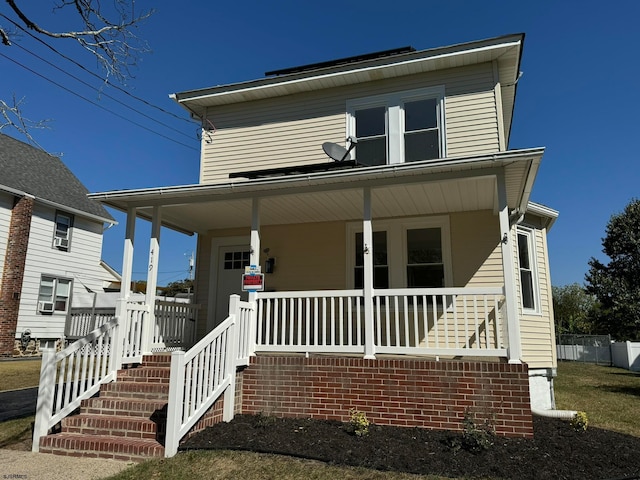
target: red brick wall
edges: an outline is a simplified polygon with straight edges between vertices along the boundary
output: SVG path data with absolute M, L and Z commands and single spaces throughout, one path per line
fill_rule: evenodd
M 5 257 L 4 269 L 0 285 L 0 356 L 7 356 L 12 354 L 15 340 L 19 305 L 24 273 L 24 267 L 27 251 L 34 202 L 33 198 L 23 197 L 18 200 L 13 209 L 10 224 L 8 242 Z
M 369 360 L 353 358 L 255 356 L 251 358 L 251 364 L 244 372 L 242 383 L 243 413 L 295 417 L 307 417 L 348 421 L 351 407 L 364 412 L 371 422 L 379 424 L 453 430 L 461 430 L 465 412 L 470 412 L 478 423 L 486 418 L 500 435 L 520 437 L 533 437 L 532 417 L 530 408 L 528 370 L 526 365 L 476 361 L 431 361 L 411 359 L 383 359 Z

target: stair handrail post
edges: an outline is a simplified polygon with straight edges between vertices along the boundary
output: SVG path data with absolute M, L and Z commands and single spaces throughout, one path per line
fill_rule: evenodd
M 185 351 L 174 351 L 171 355 L 170 380 L 169 388 L 167 414 L 166 436 L 165 443 L 165 458 L 173 457 L 177 452 L 179 444 L 179 437 L 178 433 L 182 423 L 184 396 L 185 370 Z
M 227 334 L 227 338 L 225 366 L 226 374 L 230 377 L 229 382 L 224 394 L 223 411 L 223 421 L 228 422 L 234 418 L 235 402 L 236 374 L 237 356 L 239 339 L 235 333 L 241 331 L 237 327 L 238 317 L 239 319 L 240 296 L 236 294 L 230 296 L 229 307 L 229 315 L 233 320 L 229 327 Z
M 55 348 L 47 347 L 42 349 L 41 371 L 40 375 L 33 435 L 32 452 L 39 452 L 39 448 L 40 438 L 47 435 L 49 427 L 49 422 L 52 416 L 53 410 L 55 383 L 55 358 L 56 352 Z
M 250 292 L 248 298 L 250 304 L 249 321 L 249 331 L 248 333 L 249 337 L 248 342 L 249 356 L 255 356 L 256 345 L 257 337 L 257 323 L 258 321 L 257 302 L 259 294 L 258 292 Z

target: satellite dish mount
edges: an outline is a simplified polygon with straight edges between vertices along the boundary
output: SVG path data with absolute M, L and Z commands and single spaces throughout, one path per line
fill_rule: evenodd
M 346 140 L 349 144 L 348 150 L 345 148 L 335 143 L 331 142 L 326 142 L 322 144 L 322 148 L 327 155 L 335 161 L 342 162 L 349 157 L 351 151 L 357 143 L 357 139 L 353 136 L 349 136 Z

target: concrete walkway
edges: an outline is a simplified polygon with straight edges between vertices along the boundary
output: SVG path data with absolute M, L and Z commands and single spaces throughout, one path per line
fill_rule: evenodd
M 72 457 L 12 450 L 0 449 L 0 479 L 51 480 L 80 480 L 103 479 L 118 473 L 135 464 L 120 461 L 105 459 Z

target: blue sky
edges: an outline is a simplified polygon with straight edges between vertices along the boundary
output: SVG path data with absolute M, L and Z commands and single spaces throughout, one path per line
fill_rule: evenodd
M 144 117 L 83 85 L 28 53 L 35 53 L 96 87 L 100 83 L 24 35 L 11 47 L 0 46 L 0 98 L 24 97 L 23 114 L 32 120 L 51 119 L 50 130 L 33 131 L 42 147 L 59 155 L 91 192 L 168 185 L 198 183 L 199 156 L 198 125 L 187 121 L 187 114 L 168 97 L 171 93 L 263 77 L 265 71 L 409 45 L 421 50 L 524 31 L 526 35 L 510 148 L 547 147 L 531 199 L 560 211 L 560 216 L 548 237 L 554 286 L 583 281 L 590 256 L 601 257 L 601 241 L 608 218 L 639 194 L 640 167 L 634 141 L 639 137 L 640 85 L 640 40 L 637 34 L 640 2 L 632 0 L 595 1 L 589 0 L 486 1 L 408 2 L 335 1 L 313 2 L 285 1 L 214 2 L 197 0 L 187 2 L 137 1 L 136 9 L 154 8 L 157 12 L 135 31 L 148 42 L 152 52 L 142 57 L 127 87 L 130 92 L 169 113 L 151 108 L 109 87 L 103 91 L 152 118 Z M 159 281 L 160 285 L 187 277 L 189 254 L 195 250 L 195 239 L 163 229 Z M 120 271 L 125 217 L 113 211 L 120 224 L 106 231 L 104 239 L 103 259 Z M 145 279 L 149 225 L 143 221 L 138 226 L 134 278 Z M 78 47 L 62 40 L 47 41 L 93 69 L 95 62 Z M 64 19 L 41 6 L 32 12 L 42 24 L 59 25 Z M 23 68 L 28 68 L 101 106 L 95 106 Z M 10 15 L 3 1 L 0 12 Z

